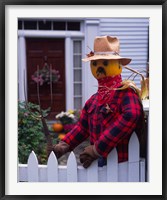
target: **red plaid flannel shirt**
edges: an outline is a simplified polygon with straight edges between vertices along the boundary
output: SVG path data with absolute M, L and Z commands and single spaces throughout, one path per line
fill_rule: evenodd
M 90 143 L 95 145 L 97 151 L 102 157 L 106 158 L 107 156 L 114 147 L 116 147 L 118 152 L 118 161 L 121 162 L 128 160 L 128 144 L 131 134 L 137 129 L 141 129 L 143 118 L 143 108 L 136 93 L 135 93 L 133 89 L 129 88 L 124 90 L 116 90 L 114 95 L 112 101 L 108 104 L 111 110 L 111 113 L 107 110 L 105 105 L 98 106 L 98 100 L 97 93 L 92 96 L 86 103 L 82 111 L 80 119 L 76 126 L 68 133 L 66 135 L 63 139 L 63 141 L 69 144 L 72 150 L 79 144 L 87 138 L 90 137 Z

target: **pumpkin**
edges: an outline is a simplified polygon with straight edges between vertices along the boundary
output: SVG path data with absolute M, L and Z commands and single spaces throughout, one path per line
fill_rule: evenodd
M 63 125 L 60 123 L 54 123 L 52 126 L 53 130 L 56 132 L 61 132 L 63 129 Z
M 65 136 L 65 134 L 64 133 L 60 133 L 58 136 L 58 137 L 60 140 L 64 138 Z
M 115 76 L 121 74 L 122 70 L 122 66 L 120 64 L 118 60 L 112 60 L 114 59 L 108 60 L 104 59 L 100 59 L 98 60 L 92 60 L 90 64 L 91 68 L 91 71 L 93 75 L 96 79 L 98 79 L 110 76 Z

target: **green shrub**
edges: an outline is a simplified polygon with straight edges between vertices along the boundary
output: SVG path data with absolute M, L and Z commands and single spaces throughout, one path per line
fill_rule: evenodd
M 18 105 L 18 151 L 19 163 L 27 163 L 28 157 L 32 150 L 35 152 L 38 158 L 39 163 L 42 164 L 46 163 L 46 141 L 45 136 L 43 132 L 43 128 L 42 123 L 40 118 L 36 117 L 39 116 L 39 106 L 35 104 L 31 103 L 19 102 Z M 45 113 L 48 111 L 42 111 Z

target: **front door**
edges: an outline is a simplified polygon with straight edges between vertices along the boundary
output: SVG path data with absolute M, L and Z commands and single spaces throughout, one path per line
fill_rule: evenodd
M 50 114 L 47 119 L 53 120 L 55 119 L 55 115 L 60 112 L 65 110 L 65 54 L 65 46 L 64 39 L 53 39 L 39 38 L 41 39 L 35 38 L 27 38 L 26 40 L 27 54 L 27 73 L 28 95 L 28 101 L 34 103 L 39 104 L 38 97 L 37 88 L 37 84 L 32 78 L 32 76 L 37 69 L 38 65 L 41 70 L 46 62 L 50 68 L 50 66 L 51 66 L 53 70 L 58 70 L 60 75 L 60 79 L 55 83 L 53 83 L 51 88 L 50 84 L 45 83 L 39 86 L 39 92 L 41 108 L 43 109 L 47 109 L 47 108 L 51 106 L 51 110 Z M 53 95 L 53 102 L 52 107 L 51 104 L 51 90 Z

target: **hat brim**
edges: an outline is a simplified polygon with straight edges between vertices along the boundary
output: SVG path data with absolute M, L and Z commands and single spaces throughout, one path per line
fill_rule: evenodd
M 101 54 L 97 54 L 83 59 L 81 60 L 84 62 L 86 62 L 94 60 L 104 59 L 111 60 L 111 59 L 115 60 L 119 60 L 120 62 L 123 66 L 129 64 L 131 61 L 131 59 L 129 58 L 122 57 L 118 55 Z

